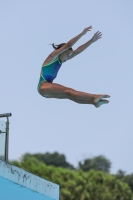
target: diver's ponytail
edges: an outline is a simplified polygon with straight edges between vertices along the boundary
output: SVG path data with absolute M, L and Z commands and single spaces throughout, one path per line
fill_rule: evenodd
M 52 45 L 52 46 L 55 50 L 59 49 L 67 43 L 62 43 L 58 45 L 56 45 L 53 43 L 48 45 Z M 68 49 L 73 51 L 72 47 L 71 47 Z
M 54 45 L 54 44 L 53 42 L 52 46 L 55 50 L 59 49 L 67 43 L 62 43 L 58 45 Z

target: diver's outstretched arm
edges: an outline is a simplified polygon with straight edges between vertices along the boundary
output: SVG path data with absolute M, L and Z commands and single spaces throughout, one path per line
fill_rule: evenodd
M 71 47 L 85 34 L 92 29 L 92 26 L 88 26 L 90 27 L 85 28 L 81 33 L 70 40 L 62 47 L 54 51 L 49 55 L 47 59 L 51 59 L 52 60 L 56 59 L 59 55 Z
M 102 37 L 102 33 L 98 31 L 93 35 L 92 39 L 91 39 L 82 45 L 77 48 L 77 49 L 73 51 L 73 53 L 70 58 L 70 59 L 74 57 L 85 50 L 87 48 L 94 42 L 101 38 Z
M 85 28 L 80 34 L 73 38 L 69 41 L 68 42 L 67 44 L 71 47 L 85 34 L 92 29 L 92 26 L 88 26 L 90 27 Z

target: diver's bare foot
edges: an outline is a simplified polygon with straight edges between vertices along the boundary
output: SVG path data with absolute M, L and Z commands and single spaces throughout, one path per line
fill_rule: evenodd
M 98 103 L 102 98 L 109 98 L 111 96 L 107 95 L 94 95 L 93 98 L 94 103 Z
M 108 104 L 110 102 L 107 100 L 103 100 L 101 99 L 98 103 L 94 104 L 96 108 L 97 108 L 104 104 Z

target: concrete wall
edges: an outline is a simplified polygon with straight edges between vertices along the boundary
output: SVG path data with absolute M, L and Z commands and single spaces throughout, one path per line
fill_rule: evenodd
M 0 161 L 0 182 L 0 191 L 2 188 L 2 180 L 7 179 L 11 182 L 19 185 L 24 187 L 36 192 L 37 192 L 44 195 L 44 196 L 49 198 L 43 198 L 45 199 L 50 199 L 59 200 L 59 185 L 56 184 L 43 179 L 32 174 L 23 170 L 8 163 L 6 163 L 1 160 Z M 11 199 L 15 199 L 13 196 Z M 1 195 L 1 190 L 0 193 Z

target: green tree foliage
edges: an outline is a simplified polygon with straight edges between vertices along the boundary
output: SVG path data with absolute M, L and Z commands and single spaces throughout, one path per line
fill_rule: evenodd
M 29 157 L 33 157 L 40 161 L 45 163 L 46 165 L 50 165 L 58 167 L 61 167 L 69 169 L 74 169 L 74 167 L 66 161 L 66 158 L 64 154 L 59 154 L 58 152 L 50 153 L 46 152 L 48 153 L 42 154 L 41 153 L 35 154 L 25 154 L 25 155 L 24 159 L 27 155 Z
M 119 170 L 116 175 L 117 179 L 121 180 L 122 181 L 127 183 L 130 187 L 133 192 L 133 174 L 127 175 L 125 175 L 125 172 L 121 170 Z
M 125 175 L 124 178 L 123 176 L 121 180 L 124 182 L 126 182 L 130 187 L 133 192 L 133 174 L 129 174 L 131 175 Z
M 131 190 L 127 184 L 121 181 L 114 176 L 102 171 L 89 170 L 88 172 L 84 172 L 81 170 L 71 170 L 59 167 L 49 166 L 48 166 L 43 162 L 39 161 L 34 157 L 27 154 L 25 154 L 21 162 L 14 161 L 11 163 L 41 177 L 45 179 L 53 182 L 59 184 L 61 189 L 60 194 L 60 200 L 93 200 L 133 200 L 133 194 Z
M 83 163 L 83 165 L 80 161 L 79 164 L 79 169 L 82 169 L 83 171 L 87 171 L 91 169 L 100 170 L 107 172 L 109 172 L 111 167 L 111 163 L 108 159 L 101 155 L 96 157 L 95 157 L 91 159 L 85 159 Z
M 121 170 L 118 170 L 117 175 L 116 173 L 116 177 L 120 179 L 124 177 L 125 175 L 125 171 Z

